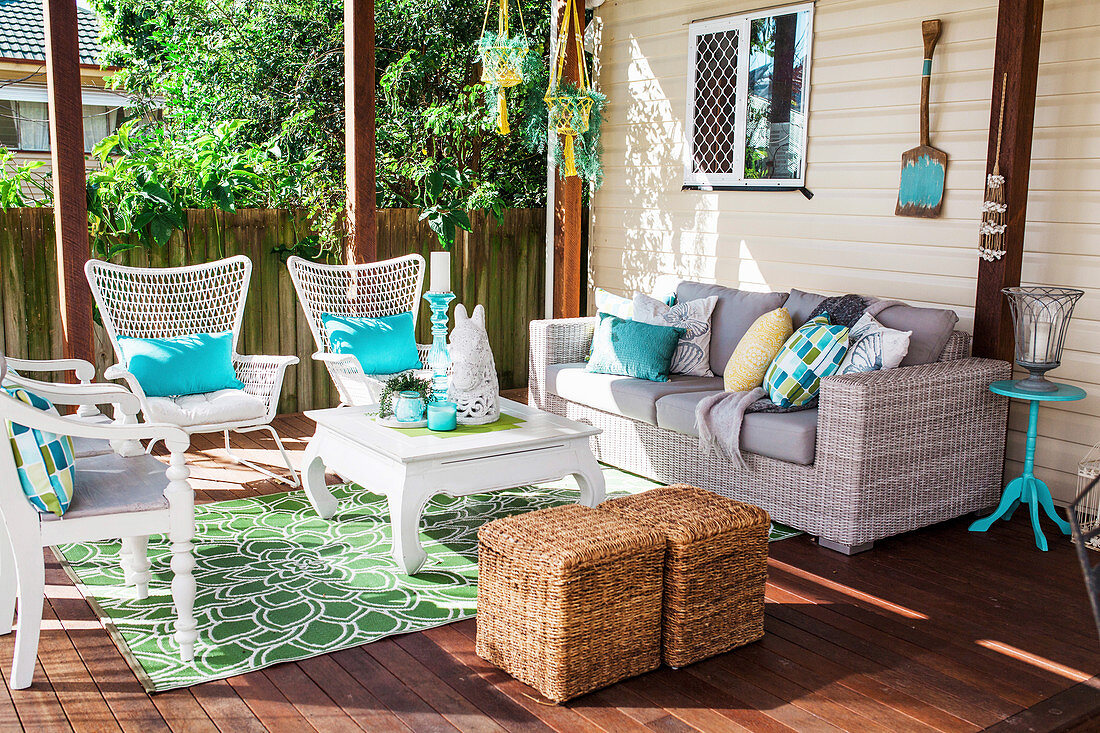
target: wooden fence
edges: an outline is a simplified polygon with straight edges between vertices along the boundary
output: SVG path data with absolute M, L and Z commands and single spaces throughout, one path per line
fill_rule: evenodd
M 303 217 L 292 212 L 273 210 L 242 210 L 232 214 L 195 209 L 187 213 L 187 231 L 176 233 L 164 249 L 139 248 L 119 255 L 114 261 L 129 265 L 149 267 L 195 264 L 237 254 L 249 255 L 254 266 L 239 348 L 243 354 L 296 354 L 302 362 L 288 371 L 279 411 L 293 412 L 335 405 L 339 398 L 324 367 L 312 360 L 314 340 L 297 301 L 287 269 L 273 247 L 293 244 L 305 229 Z M 488 331 L 503 389 L 527 384 L 528 321 L 543 317 L 545 213 L 541 208 L 508 210 L 499 225 L 493 217 L 475 214 L 473 232 L 460 237 L 453 251 L 452 286 L 460 303 L 485 305 L 488 317 Z M 60 358 L 62 345 L 52 209 L 34 208 L 0 211 L 0 346 L 7 355 L 33 359 Z M 416 252 L 426 257 L 437 245 L 433 234 L 412 209 L 380 209 L 378 251 L 380 260 Z M 97 326 L 97 367 L 100 372 L 116 360 L 102 328 Z M 430 341 L 429 311 L 423 302 L 417 321 L 417 338 L 422 344 Z

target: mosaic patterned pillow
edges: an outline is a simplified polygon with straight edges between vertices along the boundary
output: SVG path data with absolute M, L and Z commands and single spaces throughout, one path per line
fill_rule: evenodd
M 704 377 L 715 376 L 710 367 L 711 317 L 718 300 L 717 296 L 681 302 L 671 306 L 655 298 L 642 294 L 635 294 L 633 302 L 633 320 L 651 325 L 670 326 L 684 330 L 672 357 L 670 373 Z
M 13 453 L 22 489 L 28 500 L 38 511 L 52 513 L 60 517 L 68 508 L 73 495 L 74 475 L 74 453 L 71 438 L 22 426 L 6 420 L 6 430 Z M 49 401 L 20 388 L 2 387 L 7 394 L 33 407 L 57 415 L 57 410 Z
M 847 327 L 831 324 L 828 313 L 824 313 L 812 319 L 798 329 L 785 344 L 768 368 L 764 378 L 764 386 L 773 402 L 782 407 L 802 405 L 814 398 L 820 390 L 820 380 L 836 372 L 848 349 L 849 331 Z
M 887 328 L 870 314 L 864 314 L 855 324 L 849 334 L 849 348 L 836 374 L 845 374 L 896 368 L 907 354 L 912 331 L 903 331 Z

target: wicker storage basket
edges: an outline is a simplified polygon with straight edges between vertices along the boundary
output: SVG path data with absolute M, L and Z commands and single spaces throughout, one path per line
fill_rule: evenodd
M 602 503 L 600 510 L 619 514 L 634 523 L 652 526 L 667 538 L 664 580 L 662 659 L 671 667 L 681 667 L 762 638 L 770 520 L 765 510 L 688 485 L 672 485 Z
M 660 663 L 662 568 L 665 549 L 664 538 L 654 529 L 633 524 L 620 516 L 577 505 L 567 505 L 495 520 L 479 530 L 479 569 L 476 648 L 479 655 L 559 703 L 629 677 L 656 669 Z

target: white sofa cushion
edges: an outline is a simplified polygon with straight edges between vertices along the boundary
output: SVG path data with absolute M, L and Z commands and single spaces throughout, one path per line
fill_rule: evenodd
M 214 392 L 174 397 L 148 397 L 149 413 L 146 417 L 147 421 L 169 423 L 184 427 L 230 423 L 234 423 L 262 418 L 268 411 L 263 400 L 238 389 L 225 389 Z

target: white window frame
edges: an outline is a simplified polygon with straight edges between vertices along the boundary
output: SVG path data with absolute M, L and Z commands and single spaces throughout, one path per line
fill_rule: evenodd
M 763 10 L 692 22 L 688 30 L 688 65 L 686 95 L 686 135 L 683 158 L 685 188 L 710 189 L 719 188 L 772 189 L 801 189 L 805 186 L 806 157 L 810 103 L 814 6 L 813 1 L 795 4 L 771 7 Z M 801 12 L 809 12 L 809 40 L 806 51 L 803 85 L 803 107 L 806 113 L 807 131 L 803 138 L 800 160 L 800 175 L 796 178 L 774 179 L 745 179 L 744 174 L 744 160 L 748 97 L 749 63 L 749 41 L 752 21 L 762 18 Z M 694 113 L 697 52 L 699 36 L 731 30 L 738 30 L 738 56 L 737 61 L 735 137 L 736 150 L 735 173 L 711 173 L 694 171 L 695 121 Z

